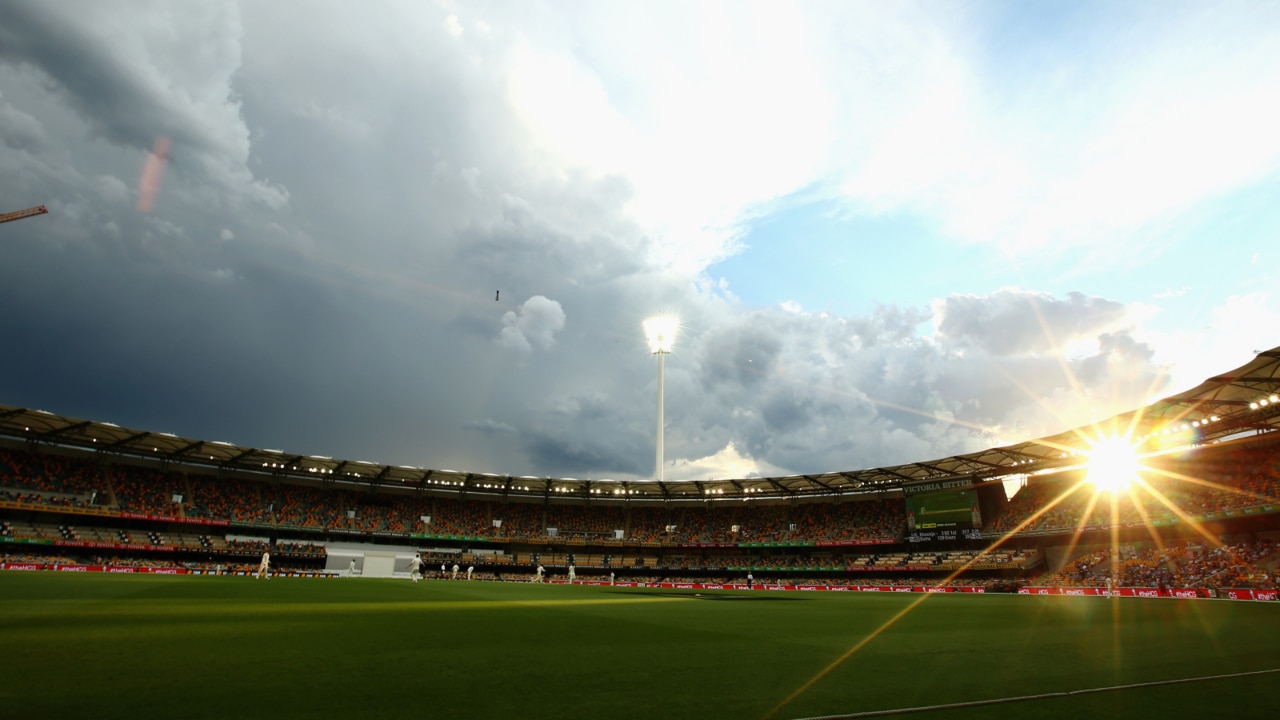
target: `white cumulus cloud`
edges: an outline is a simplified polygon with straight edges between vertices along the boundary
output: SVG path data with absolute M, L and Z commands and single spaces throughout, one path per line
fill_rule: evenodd
M 548 350 L 554 345 L 556 334 L 564 328 L 566 319 L 565 313 L 559 302 L 536 294 L 523 303 L 518 310 L 505 312 L 502 318 L 503 327 L 499 333 L 498 342 L 502 346 L 522 354 L 528 354 L 535 349 Z

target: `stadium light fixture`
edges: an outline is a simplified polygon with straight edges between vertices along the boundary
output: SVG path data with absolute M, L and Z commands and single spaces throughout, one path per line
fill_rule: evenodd
M 664 359 L 673 349 L 679 321 L 670 316 L 660 316 L 644 320 L 643 325 L 651 353 L 658 356 L 658 384 L 656 451 L 656 481 L 663 482 L 664 476 Z

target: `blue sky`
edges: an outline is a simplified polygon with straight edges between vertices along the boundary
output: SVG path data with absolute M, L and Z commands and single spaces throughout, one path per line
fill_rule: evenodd
M 731 291 L 745 302 L 760 305 L 779 305 L 792 301 L 808 311 L 845 315 L 870 312 L 878 304 L 912 304 L 932 297 L 934 292 L 978 292 L 992 287 L 1017 284 L 1017 276 L 1006 267 L 981 267 L 981 249 L 954 246 L 941 238 L 925 217 L 898 214 L 868 217 L 843 214 L 833 202 L 817 202 L 781 211 L 752 223 L 742 238 L 743 251 L 712 266 L 708 271 L 727 280 Z M 785 281 L 781 278 L 808 278 L 801 282 Z M 955 272 L 959 267 L 971 268 L 971 272 Z
M 673 312 L 684 326 L 666 369 L 666 476 L 693 479 L 823 472 L 925 460 L 1057 432 L 1191 386 L 1279 344 L 1280 134 L 1280 4 L 1265 2 L 801 2 L 384 2 L 374 14 L 357 3 L 101 1 L 91 4 L 0 2 L 0 202 L 5 210 L 45 203 L 51 215 L 0 226 L 0 334 L 16 352 L 0 353 L 0 402 L 156 431 L 349 459 L 510 474 L 644 480 L 654 475 L 656 372 L 639 330 L 645 316 Z
M 1256 272 L 1276 255 L 1269 247 L 1280 237 L 1280 209 L 1274 204 L 1275 186 L 1247 189 L 1188 209 L 1173 225 L 1147 229 L 1165 245 L 1160 252 L 1138 257 L 1118 253 L 1113 262 L 1104 256 L 1082 267 L 1070 256 L 1043 268 L 1032 258 L 1005 259 L 983 246 L 951 243 L 926 216 L 910 214 L 850 215 L 833 202 L 813 202 L 779 210 L 746 226 L 738 253 L 709 267 L 708 273 L 726 281 L 730 290 L 745 302 L 758 305 L 798 304 L 803 310 L 841 315 L 870 312 L 878 304 L 921 304 L 941 293 L 983 293 L 1002 286 L 1032 287 L 1060 294 L 1073 290 L 1122 298 L 1127 302 L 1159 301 L 1167 313 L 1178 318 L 1167 322 L 1168 329 L 1204 321 L 1215 300 L 1228 293 L 1266 289 L 1267 277 Z M 797 284 L 783 278 L 807 277 Z

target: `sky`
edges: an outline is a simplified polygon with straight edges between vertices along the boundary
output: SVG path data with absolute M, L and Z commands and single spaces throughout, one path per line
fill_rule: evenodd
M 223 2 L 0 0 L 0 213 L 45 204 L 50 214 L 0 226 L 0 403 L 204 440 L 413 467 L 585 479 L 643 480 L 655 477 L 658 375 L 640 323 L 667 313 L 681 322 L 675 350 L 664 359 L 664 476 L 674 480 L 741 478 L 852 470 L 935 459 L 1060 432 L 1189 388 L 1280 343 L 1280 3 L 1270 2 L 585 2 Z

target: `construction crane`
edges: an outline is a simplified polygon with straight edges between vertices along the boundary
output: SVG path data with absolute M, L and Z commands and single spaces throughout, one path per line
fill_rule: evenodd
M 0 224 L 49 213 L 47 208 L 42 205 L 8 213 L 0 214 Z

